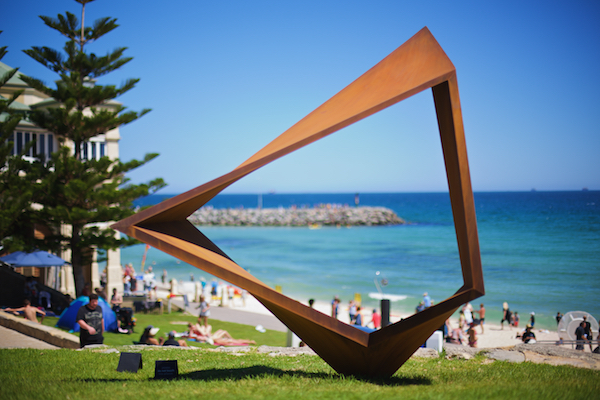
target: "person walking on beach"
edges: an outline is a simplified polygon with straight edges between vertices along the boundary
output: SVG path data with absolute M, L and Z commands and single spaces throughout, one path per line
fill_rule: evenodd
M 211 283 L 211 291 L 212 301 L 215 301 L 217 297 L 217 292 L 218 284 L 216 280 L 217 279 L 213 279 Z
M 529 323 L 532 327 L 532 329 L 535 325 L 535 312 L 531 312 L 530 315 L 530 323 Z
M 102 310 L 98 305 L 98 295 L 93 293 L 89 295 L 89 303 L 80 307 L 76 317 L 76 321 L 80 327 L 80 348 L 90 344 L 103 344 L 104 322 Z
M 503 323 L 506 321 L 509 327 L 511 327 L 511 319 L 512 315 L 511 313 L 507 302 L 504 302 L 503 305 L 503 317 L 501 321 L 501 328 L 503 331 Z
M 592 344 L 593 336 L 591 325 L 589 321 L 587 321 L 587 315 L 585 315 L 584 314 L 582 323 L 585 325 L 583 326 L 585 335 L 589 342 L 590 350 L 591 351 L 593 352 Z
M 484 334 L 485 317 L 485 313 L 486 311 L 483 303 L 480 304 L 480 308 L 481 309 L 473 311 L 476 312 L 479 316 L 479 322 L 481 329 L 481 334 Z
M 556 318 L 557 324 L 559 324 L 561 320 L 563 315 L 559 312 L 557 312 Z
M 356 304 L 354 300 L 350 300 L 349 303 L 349 318 L 350 324 L 354 324 L 356 318 L 357 308 Z
M 200 296 L 200 303 L 198 307 L 196 308 L 200 308 L 200 311 L 198 321 L 200 324 L 204 323 L 204 326 L 208 326 L 208 324 L 207 320 L 210 315 L 210 311 L 209 310 L 210 306 L 209 305 L 206 301 L 204 295 Z
M 517 327 L 519 326 L 520 319 L 517 311 L 516 310 L 512 318 L 512 326 Z
M 22 311 L 26 319 L 30 321 L 40 323 L 37 319 L 37 313 L 42 315 L 41 321 L 43 321 L 45 315 L 46 315 L 45 311 L 39 309 L 35 307 L 31 306 L 31 302 L 27 299 L 23 301 L 24 306 L 16 309 L 7 308 L 3 310 L 7 312 L 11 312 L 16 315 L 20 315 L 18 313 Z
M 340 298 L 337 296 L 336 295 L 332 301 L 332 306 L 331 317 L 335 318 L 336 319 L 338 318 Z
M 361 307 L 359 306 L 357 307 L 356 308 L 356 312 L 353 324 L 358 326 L 362 326 L 362 320 Z
M 472 308 L 471 304 L 470 303 L 466 303 L 463 307 L 462 309 L 465 317 L 465 321 L 467 325 L 468 326 L 469 326 L 473 323 Z
M 371 322 L 372 322 L 374 329 L 380 329 L 381 327 L 381 319 L 382 319 L 381 315 L 378 311 L 377 309 L 373 309 Z
M 587 336 L 585 333 L 585 327 L 586 325 L 584 321 L 582 321 L 575 331 L 576 341 L 577 341 L 576 350 L 579 350 L 584 351 L 584 346 L 587 341 Z

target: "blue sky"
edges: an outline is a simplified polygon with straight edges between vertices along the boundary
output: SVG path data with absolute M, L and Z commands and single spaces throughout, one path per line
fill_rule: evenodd
M 474 191 L 566 190 L 600 190 L 600 127 L 598 123 L 600 83 L 600 1 L 504 1 L 500 2 L 396 1 L 178 1 L 174 2 L 98 0 L 86 6 L 86 25 L 99 17 L 116 17 L 121 26 L 89 48 L 100 55 L 122 45 L 135 60 L 99 81 L 103 84 L 118 84 L 129 78 L 142 78 L 137 87 L 117 100 L 134 111 L 152 107 L 152 113 L 121 129 L 121 159 L 141 158 L 146 152 L 159 152 L 160 157 L 129 175 L 135 183 L 161 176 L 170 184 L 162 193 L 180 193 L 227 173 L 389 54 L 426 25 L 456 66 Z M 227 189 L 225 193 L 298 192 L 416 192 L 447 191 L 447 186 L 431 91 L 426 91 L 258 170 Z M 9 52 L 1 61 L 49 84 L 58 78 L 20 51 L 33 46 L 63 47 L 63 37 L 43 24 L 38 15 L 55 16 L 66 11 L 80 15 L 80 5 L 72 0 L 24 0 L 2 4 L 0 45 L 7 45 Z

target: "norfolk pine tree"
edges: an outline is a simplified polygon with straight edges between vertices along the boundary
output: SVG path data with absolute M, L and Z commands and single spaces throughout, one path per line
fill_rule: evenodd
M 91 138 L 133 121 L 150 111 L 146 108 L 140 112 L 128 111 L 118 103 L 111 101 L 134 87 L 139 79 L 129 79 L 120 86 L 95 84 L 97 79 L 119 68 L 132 59 L 122 56 L 126 48 L 118 48 L 102 56 L 85 52 L 85 46 L 117 28 L 116 19 L 107 17 L 99 19 L 90 28 L 84 25 L 85 5 L 93 0 L 75 0 L 83 6 L 81 26 L 76 16 L 68 12 L 55 18 L 40 16 L 44 23 L 67 38 L 63 53 L 47 47 L 33 47 L 23 52 L 60 76 L 55 89 L 47 87 L 41 80 L 23 76 L 25 83 L 56 100 L 57 106 L 31 111 L 30 120 L 38 126 L 56 135 L 63 140 L 61 148 L 49 158 L 44 168 L 37 169 L 40 188 L 36 201 L 44 207 L 39 211 L 45 223 L 52 228 L 53 234 L 46 236 L 45 247 L 70 249 L 76 292 L 80 295 L 85 283 L 84 266 L 90 264 L 94 248 L 109 250 L 133 243 L 128 239 L 116 239 L 114 230 L 97 224 L 118 220 L 134 214 L 132 201 L 162 188 L 166 184 L 159 178 L 140 185 L 129 184 L 124 174 L 155 158 L 158 154 L 147 154 L 142 161 L 134 160 L 124 163 L 104 157 L 98 160 L 85 160 L 81 151 L 82 145 Z M 73 148 L 67 147 L 64 138 L 73 142 Z

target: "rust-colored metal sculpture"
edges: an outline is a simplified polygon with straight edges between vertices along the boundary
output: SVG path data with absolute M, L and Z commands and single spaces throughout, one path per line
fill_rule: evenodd
M 437 329 L 463 304 L 484 294 L 484 287 L 474 206 L 455 68 L 427 28 L 423 29 L 363 75 L 278 137 L 234 170 L 214 180 L 116 223 L 112 227 L 222 279 L 247 290 L 339 373 L 364 376 L 391 376 L 419 347 Z M 275 291 L 261 282 L 238 265 L 187 220 L 188 216 L 233 183 L 261 167 L 279 158 L 428 88 L 432 88 L 443 150 L 463 276 L 464 284 L 453 296 L 415 315 L 372 333 L 367 333 L 308 307 Z

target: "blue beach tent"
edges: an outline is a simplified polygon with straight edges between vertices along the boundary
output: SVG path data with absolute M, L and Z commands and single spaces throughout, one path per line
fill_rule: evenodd
M 72 301 L 69 307 L 62 312 L 56 326 L 65 329 L 75 332 L 79 332 L 80 328 L 76 321 L 77 313 L 80 307 L 89 303 L 89 296 L 80 296 L 80 297 Z M 98 306 L 101 307 L 103 314 L 105 331 L 117 331 L 118 325 L 116 314 L 112 310 L 109 304 L 103 298 L 99 297 L 98 302 Z

